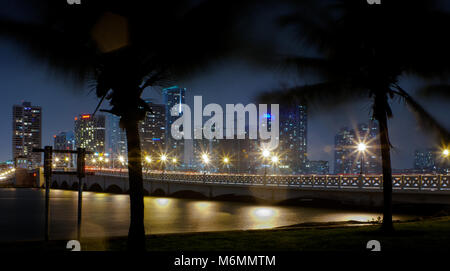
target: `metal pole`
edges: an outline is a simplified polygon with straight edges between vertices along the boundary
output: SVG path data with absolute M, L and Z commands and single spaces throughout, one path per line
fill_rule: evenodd
M 50 191 L 49 184 L 49 176 L 46 176 L 45 179 L 45 218 L 44 231 L 45 229 L 44 238 L 47 243 L 49 239 L 49 195 Z
M 363 171 L 364 159 L 364 153 L 362 153 L 361 156 L 361 164 L 360 171 L 360 175 L 363 175 Z
M 78 202 L 77 223 L 77 240 L 81 240 L 81 233 L 82 213 L 82 203 L 83 183 L 83 179 L 85 176 L 85 158 L 86 150 L 82 148 L 78 148 L 77 151 L 77 176 L 79 181 L 78 194 Z
M 45 213 L 44 232 L 44 236 L 45 242 L 48 242 L 49 238 L 49 203 L 50 185 L 50 181 L 52 170 L 52 147 L 50 146 L 45 146 L 44 149 L 44 164 L 45 186 Z
M 77 240 L 80 241 L 81 239 L 81 231 L 82 213 L 82 200 L 83 184 L 82 179 L 83 178 L 79 177 L 78 198 L 78 205 L 77 224 Z
M 264 185 L 266 185 L 267 181 L 267 168 L 265 164 L 263 164 L 264 168 Z

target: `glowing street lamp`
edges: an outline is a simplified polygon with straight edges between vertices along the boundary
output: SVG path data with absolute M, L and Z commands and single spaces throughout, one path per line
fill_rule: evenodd
M 364 156 L 365 152 L 367 148 L 367 145 L 365 143 L 361 142 L 357 145 L 357 150 L 361 153 L 360 170 L 360 175 L 364 174 L 363 173 Z
M 227 169 L 228 167 L 228 175 L 230 172 L 230 166 L 229 168 L 230 159 L 228 157 L 224 157 L 223 160 L 223 164 L 226 165 Z
M 162 156 L 161 154 L 161 161 L 164 162 L 167 160 L 167 155 L 163 154 Z
M 361 142 L 362 143 L 359 143 L 357 147 L 358 151 L 363 152 L 367 149 L 367 145 L 366 144 Z
M 448 149 L 444 149 L 443 152 L 442 151 L 444 157 L 448 157 L 450 154 L 450 150 Z
M 208 164 L 210 159 L 209 158 L 208 154 L 204 153 L 203 155 L 202 153 L 202 160 L 204 164 Z
M 274 162 L 274 164 L 278 163 L 278 157 L 276 156 L 272 156 L 271 160 L 273 164 Z
M 160 178 L 164 179 L 165 168 L 165 164 L 168 158 L 166 154 L 161 154 L 160 158 L 162 169 L 162 177 Z
M 151 163 L 152 161 L 151 157 L 149 156 L 145 156 L 145 160 L 147 163 Z
M 447 161 L 443 162 L 447 165 L 448 165 L 448 159 L 450 155 L 450 151 L 449 149 L 445 149 L 442 151 L 442 155 L 443 155 L 445 160 Z M 448 166 L 447 166 L 445 170 L 446 173 L 448 174 L 449 171 Z
M 275 168 L 279 161 L 279 158 L 276 156 L 272 156 L 271 159 L 271 161 L 273 165 L 273 172 L 275 176 Z
M 123 156 L 119 156 L 118 158 L 121 163 L 123 164 L 124 162 L 124 157 Z
M 263 161 L 264 171 L 264 184 L 266 184 L 267 168 L 268 167 L 264 164 L 266 160 L 270 155 L 270 151 L 266 149 L 263 149 L 262 152 Z
M 210 160 L 210 159 L 207 153 L 203 153 L 201 157 L 204 165 L 204 178 L 203 182 L 206 183 L 206 167 L 208 164 Z

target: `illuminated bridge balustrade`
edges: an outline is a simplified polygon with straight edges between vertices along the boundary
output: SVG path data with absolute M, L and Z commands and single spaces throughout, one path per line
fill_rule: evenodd
M 241 185 L 268 186 L 299 187 L 311 188 L 348 189 L 382 189 L 383 185 L 383 180 L 382 175 L 269 175 L 265 176 L 261 175 L 216 174 L 173 172 L 152 172 L 148 173 L 144 173 L 144 180 L 156 180 L 172 182 L 214 184 Z M 393 190 L 400 190 L 435 191 L 446 191 L 450 192 L 450 181 L 449 175 L 393 175 Z M 118 176 L 127 177 L 127 172 L 117 172 L 97 171 L 94 175 Z

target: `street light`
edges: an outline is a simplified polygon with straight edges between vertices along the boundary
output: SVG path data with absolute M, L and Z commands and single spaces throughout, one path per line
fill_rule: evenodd
M 161 156 L 161 161 L 165 162 L 167 160 L 167 156 L 164 154 L 162 155 Z
M 275 165 L 278 163 L 279 159 L 277 156 L 272 156 L 271 159 L 273 166 L 273 170 L 275 176 Z
M 448 159 L 450 155 L 450 150 L 448 149 L 444 149 L 442 153 L 444 157 L 445 161 L 446 160 L 444 163 L 444 165 L 445 165 L 449 165 L 447 164 L 448 162 L 447 158 Z M 446 166 L 446 168 L 444 169 L 447 174 L 448 174 L 449 168 L 448 170 L 448 166 Z
M 226 165 L 228 169 L 228 175 L 230 172 L 229 164 L 230 160 L 228 157 L 224 157 L 223 160 L 224 165 Z
M 266 160 L 270 155 L 270 151 L 266 149 L 263 149 L 262 152 L 264 171 L 264 184 L 266 184 L 267 168 L 265 164 Z
M 205 164 L 208 164 L 209 162 L 209 158 L 208 154 L 204 153 L 203 155 L 202 153 L 202 159 Z
M 118 159 L 122 164 L 123 165 L 124 164 L 124 160 L 125 160 L 123 156 L 119 156 Z
M 360 170 L 360 175 L 364 174 L 363 173 L 364 156 L 364 154 L 367 148 L 367 145 L 365 143 L 361 142 L 357 145 L 357 150 L 361 153 Z
M 176 169 L 176 165 L 178 160 L 176 159 L 178 158 L 172 158 L 172 164 L 174 165 L 172 165 L 174 172 Z
M 162 154 L 160 158 L 161 162 L 162 170 L 162 179 L 164 179 L 165 167 L 165 163 L 167 159 L 167 155 L 166 154 Z
M 207 153 L 203 153 L 201 157 L 204 164 L 204 169 L 205 167 L 204 174 L 204 178 L 203 182 L 206 183 L 206 167 L 208 164 L 210 160 L 208 155 Z

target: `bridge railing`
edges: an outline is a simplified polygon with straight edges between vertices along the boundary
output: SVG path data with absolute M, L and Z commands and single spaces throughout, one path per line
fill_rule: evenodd
M 382 189 L 383 185 L 383 180 L 382 175 L 269 175 L 265 176 L 261 175 L 218 174 L 187 173 L 183 172 L 147 172 L 142 176 L 147 180 L 153 180 L 192 183 L 221 184 L 234 185 L 252 185 L 281 186 L 294 188 L 299 187 L 341 189 Z M 393 175 L 393 190 L 450 191 L 450 175 Z M 97 171 L 94 175 L 102 175 L 120 177 L 128 177 L 127 172 Z

